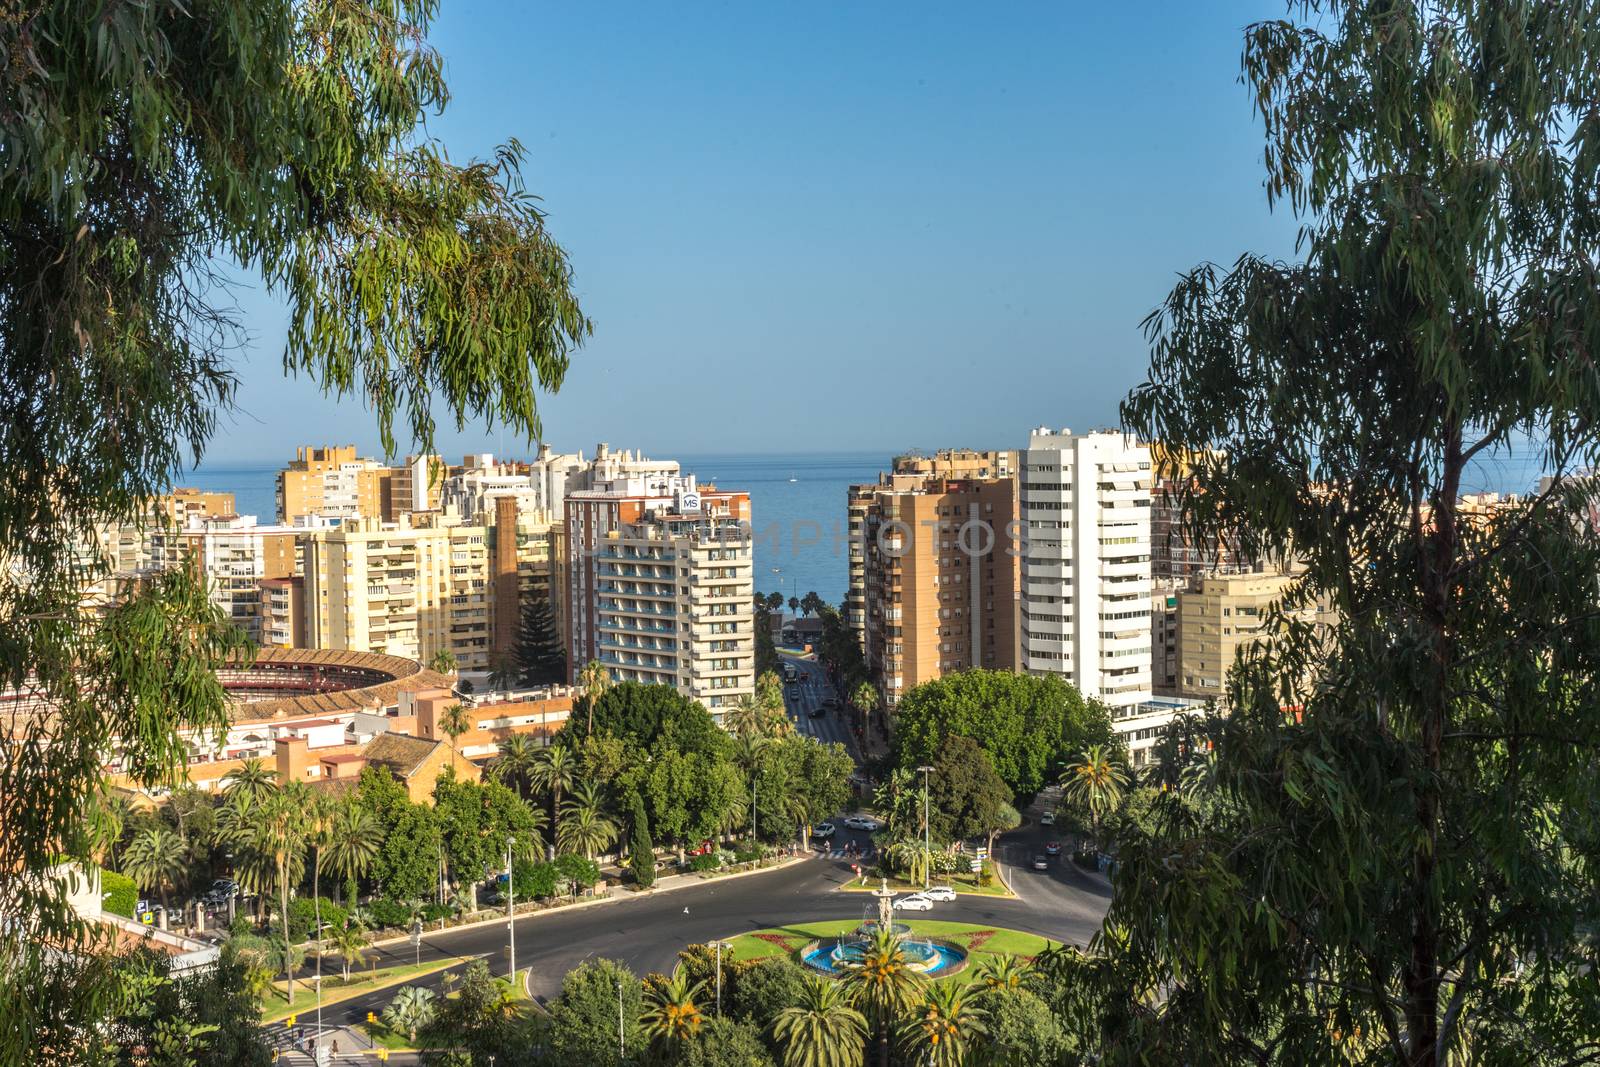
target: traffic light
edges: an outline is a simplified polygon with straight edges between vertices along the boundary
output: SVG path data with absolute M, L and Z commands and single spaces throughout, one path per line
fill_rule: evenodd
M 380 1062 L 386 1062 L 389 1057 L 389 1050 L 386 1048 L 379 1048 L 377 1051 L 377 1055 Z
M 297 1022 L 297 1015 L 291 1014 L 285 1020 L 285 1025 L 289 1027 L 295 1026 Z
M 375 1012 L 370 1011 L 366 1013 L 366 1020 L 369 1025 L 377 1022 L 377 1017 Z

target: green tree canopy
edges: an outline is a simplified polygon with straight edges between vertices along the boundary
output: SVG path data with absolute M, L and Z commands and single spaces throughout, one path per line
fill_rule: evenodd
M 573 294 L 570 266 L 518 176 L 523 150 L 512 141 L 488 160 L 454 163 L 422 123 L 448 101 L 443 59 L 427 40 L 434 4 L 420 0 L 384 5 L 248 0 L 224 4 L 88 5 L 71 0 L 29 0 L 8 10 L 0 130 L 6 149 L 0 192 L 0 376 L 6 381 L 0 443 L 8 471 L 1 490 L 0 669 L 8 686 L 27 684 L 52 705 L 52 714 L 0 773 L 0 809 L 10 813 L 0 843 L 0 870 L 42 870 L 61 852 L 87 859 L 80 823 L 114 739 L 132 776 L 147 783 L 177 781 L 190 753 L 181 731 L 212 735 L 227 724 L 227 702 L 212 670 L 243 647 L 189 568 L 139 584 L 102 615 L 82 592 L 108 565 L 81 552 L 102 522 L 143 522 L 150 501 L 201 455 L 236 394 L 230 356 L 242 339 L 228 283 L 243 275 L 287 308 L 284 367 L 339 395 L 359 396 L 374 409 L 385 452 L 397 452 L 397 431 L 432 452 L 436 410 L 459 426 L 480 416 L 536 437 L 538 392 L 559 387 L 588 325 Z M 40 958 L 34 947 L 72 925 L 61 887 L 46 879 L 0 879 L 0 910 L 49 937 L 8 937 L 0 1010 L 9 1019 Z M 6 1052 L 27 1059 L 27 1026 L 5 1031 Z
M 1013 792 L 995 770 L 987 753 L 969 737 L 953 734 L 945 738 L 932 765 L 935 769 L 929 776 L 929 819 L 934 840 L 946 843 L 984 835 L 1009 827 L 1016 810 L 1012 806 Z
M 630 1055 L 635 1055 L 644 1048 L 645 1041 L 639 1019 L 643 1009 L 641 985 L 625 965 L 608 959 L 585 961 L 565 976 L 559 996 L 550 1007 L 550 1018 L 545 1033 L 545 1042 L 555 1061 L 565 1067 L 621 1067 L 618 1046 L 619 1000 L 623 1024 L 623 1038 Z
M 608 687 L 592 704 L 593 732 L 608 733 L 647 749 L 663 738 L 681 752 L 716 752 L 726 746 L 726 737 L 705 709 L 670 686 L 623 682 Z M 579 724 L 569 720 L 560 733 L 560 739 L 581 737 L 587 730 L 587 723 Z
M 1594 61 L 1600 5 L 1574 0 L 1513 4 L 1444 2 L 1294 4 L 1304 21 L 1265 21 L 1246 31 L 1243 74 L 1266 130 L 1267 193 L 1300 215 L 1299 258 L 1290 264 L 1246 254 L 1228 271 L 1206 265 L 1185 276 L 1147 325 L 1154 347 L 1149 379 L 1123 406 L 1133 430 L 1195 459 L 1192 483 L 1180 488 L 1187 523 L 1202 535 L 1236 530 L 1250 558 L 1297 557 L 1305 567 L 1285 606 L 1329 605 L 1340 621 L 1329 630 L 1274 616 L 1275 640 L 1251 650 L 1228 677 L 1229 717 L 1210 721 L 1188 788 L 1162 793 L 1152 836 L 1124 835 L 1106 942 L 1119 969 L 1110 986 L 1132 995 L 1115 1058 L 1291 1064 L 1349 1059 L 1423 1067 L 1449 1062 L 1578 1064 L 1600 1038 L 1600 1008 L 1591 971 L 1600 788 L 1600 550 L 1592 521 L 1595 483 L 1565 477 L 1600 460 L 1599 289 L 1594 251 L 1600 240 L 1600 69 Z M 1472 463 L 1517 448 L 1537 453 L 1554 479 L 1548 489 L 1490 516 L 1461 507 Z
M 974 740 L 988 755 L 995 770 L 1021 803 L 1029 802 L 1052 778 L 1066 756 L 1093 744 L 1113 744 L 1114 737 L 1106 710 L 1096 702 L 1085 702 L 1076 689 L 1058 677 L 1021 675 L 1004 671 L 970 670 L 920 685 L 906 693 L 895 710 L 895 763 L 903 769 L 932 763 L 945 739 L 956 734 Z

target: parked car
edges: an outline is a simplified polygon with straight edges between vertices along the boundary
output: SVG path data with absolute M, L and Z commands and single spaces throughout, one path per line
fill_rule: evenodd
M 224 905 L 239 893 L 239 885 L 232 879 L 216 879 L 201 898 L 204 903 L 214 906 Z
M 942 902 L 953 902 L 956 898 L 956 892 L 951 886 L 932 886 L 919 894 L 933 901 Z
M 1061 851 L 1061 846 L 1059 842 L 1055 841 L 1051 841 L 1045 844 L 1045 852 L 1047 856 L 1058 856 Z
M 812 839 L 825 840 L 832 838 L 836 833 L 836 827 L 830 822 L 823 822 L 816 825 L 813 829 L 811 835 Z
M 1055 823 L 1055 813 L 1052 811 L 1047 811 L 1040 817 L 1040 824 L 1043 826 L 1053 826 Z
M 869 816 L 853 815 L 843 819 L 844 825 L 850 829 L 870 832 L 874 832 L 881 828 L 881 823 Z
M 825 716 L 828 710 L 826 706 L 818 706 L 808 711 L 808 717 L 812 719 L 817 719 Z
M 1034 856 L 1032 863 L 1033 870 L 1047 870 L 1049 866 L 1049 861 L 1046 855 L 1040 854 Z
M 932 910 L 933 900 L 927 896 L 919 893 L 898 898 L 894 900 L 892 906 L 894 910 L 917 911 L 927 911 Z

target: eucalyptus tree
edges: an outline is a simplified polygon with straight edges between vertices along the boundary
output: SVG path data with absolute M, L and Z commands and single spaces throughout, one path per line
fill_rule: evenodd
M 1266 192 L 1302 221 L 1294 262 L 1251 256 L 1187 273 L 1146 325 L 1154 347 L 1148 381 L 1122 407 L 1130 429 L 1192 459 L 1192 478 L 1178 487 L 1187 525 L 1198 536 L 1236 535 L 1250 558 L 1294 558 L 1304 567 L 1267 624 L 1273 639 L 1248 649 L 1227 678 L 1228 717 L 1208 720 L 1198 750 L 1214 749 L 1215 765 L 1158 798 L 1154 831 L 1124 839 L 1104 945 L 1116 964 L 1115 987 L 1134 993 L 1107 1058 L 1286 1064 L 1350 1058 L 1420 1067 L 1463 1062 L 1574 1064 L 1593 1054 L 1600 1032 L 1589 945 L 1600 911 L 1594 885 L 1600 838 L 1600 551 L 1594 526 L 1596 482 L 1573 474 L 1600 464 L 1600 287 L 1594 249 L 1600 245 L 1600 4 L 1587 0 L 1291 3 L 1291 16 L 1246 30 L 1242 74 L 1266 129 Z M 1476 464 L 1522 450 L 1538 458 L 1552 479 L 1528 497 L 1488 513 L 1462 505 Z M 1319 628 L 1299 610 L 1322 606 L 1338 623 Z
M 485 161 L 452 162 L 422 122 L 448 101 L 443 59 L 428 43 L 432 0 L 381 5 L 250 0 L 222 5 L 86 5 L 75 0 L 21 0 L 0 23 L 9 74 L 0 84 L 0 376 L 0 451 L 7 463 L 0 489 L 0 683 L 29 688 L 46 708 L 0 759 L 0 871 L 45 870 L 63 856 L 87 860 L 81 815 L 114 745 L 131 777 L 144 786 L 177 782 L 191 754 L 187 735 L 216 738 L 229 722 L 227 696 L 213 669 L 247 653 L 243 636 L 217 608 L 193 570 L 180 567 L 95 602 L 83 592 L 109 574 L 110 563 L 85 550 L 108 524 L 145 523 L 153 499 L 200 457 L 237 395 L 231 356 L 244 336 L 229 284 L 243 276 L 287 310 L 284 368 L 372 406 L 386 453 L 403 433 L 431 453 L 437 410 L 457 424 L 484 416 L 536 436 L 538 394 L 558 388 L 589 326 L 573 294 L 570 265 L 518 177 L 522 150 L 514 141 Z M 5 925 L 0 993 L 0 1060 L 29 1060 L 46 944 L 76 932 L 64 887 L 52 879 L 0 878 L 0 912 L 20 920 Z

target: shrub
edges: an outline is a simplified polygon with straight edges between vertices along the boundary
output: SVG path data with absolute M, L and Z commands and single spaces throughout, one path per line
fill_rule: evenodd
M 522 900 L 540 900 L 556 895 L 561 877 L 555 864 L 541 861 L 518 860 L 514 867 L 514 885 L 516 898 Z
M 102 908 L 106 911 L 129 918 L 133 917 L 138 898 L 138 889 L 133 880 L 122 874 L 104 869 L 101 873 L 101 886 L 104 896 Z
M 383 897 L 372 901 L 368 907 L 368 913 L 374 925 L 378 927 L 402 928 L 411 924 L 412 912 L 408 906 L 388 897 Z
M 710 853 L 693 857 L 690 864 L 692 871 L 701 872 L 716 870 L 722 865 L 719 853 Z
M 570 853 L 558 857 L 555 864 L 558 873 L 581 889 L 586 889 L 596 884 L 602 878 L 598 864 L 582 856 Z
M 426 922 L 435 922 L 441 919 L 447 918 L 455 914 L 455 908 L 447 904 L 427 903 L 421 910 L 421 918 Z
M 290 916 L 289 923 L 290 935 L 294 940 L 303 941 L 314 937 L 313 929 L 316 919 L 316 898 L 293 898 L 289 908 Z M 322 922 L 336 929 L 347 925 L 347 911 L 327 898 L 321 898 L 320 914 Z
M 734 852 L 734 862 L 742 864 L 756 861 L 762 858 L 761 852 L 757 850 L 742 850 Z

